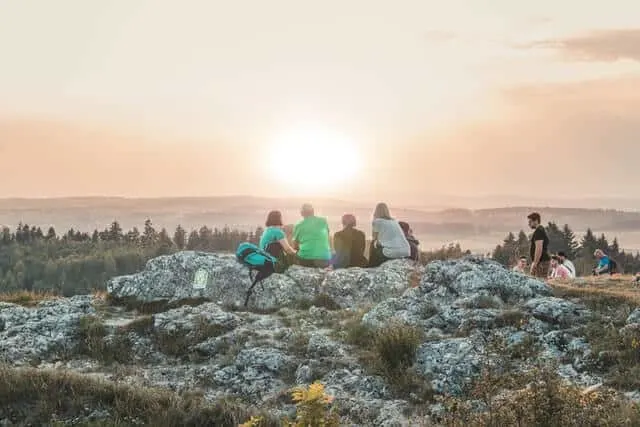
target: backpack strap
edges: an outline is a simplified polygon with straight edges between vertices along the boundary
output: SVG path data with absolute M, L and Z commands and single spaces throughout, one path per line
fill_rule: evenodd
M 257 284 L 262 282 L 266 277 L 265 277 L 263 272 L 259 270 L 257 270 L 255 277 L 251 278 L 251 269 L 250 272 L 250 277 L 252 281 L 252 282 L 246 293 L 244 304 L 245 309 L 248 305 L 248 303 L 250 298 L 253 293 L 254 289 Z

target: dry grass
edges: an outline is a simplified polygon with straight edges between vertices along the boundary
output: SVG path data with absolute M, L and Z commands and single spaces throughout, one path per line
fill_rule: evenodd
M 160 351 L 171 356 L 187 358 L 191 356 L 191 347 L 208 339 L 222 335 L 229 330 L 219 325 L 210 325 L 204 317 L 200 317 L 192 330 L 188 331 L 181 330 L 169 331 L 164 331 L 154 334 L 154 340 Z M 142 323 L 142 326 L 148 324 L 148 321 Z
M 123 333 L 118 333 L 110 335 L 102 320 L 94 316 L 85 316 L 80 319 L 79 330 L 79 341 L 77 353 L 100 361 L 106 364 L 110 364 L 114 362 L 125 363 L 129 362 L 131 358 L 131 350 L 132 344 L 128 337 Z
M 628 314 L 636 308 L 640 306 L 640 288 L 621 280 L 602 280 L 585 282 L 557 282 L 551 283 L 554 292 L 554 296 L 566 299 L 576 299 L 597 314 L 607 316 L 612 318 L 615 324 L 622 326 Z
M 151 302 L 142 302 L 135 298 L 118 298 L 108 295 L 106 298 L 109 305 L 124 307 L 127 311 L 136 311 L 141 314 L 155 314 L 165 312 L 169 310 L 181 307 L 186 305 L 191 306 L 198 306 L 211 301 L 206 298 L 188 298 L 170 303 L 168 300 L 163 300 Z
M 48 292 L 17 291 L 19 292 L 4 293 L 0 294 L 0 302 L 11 303 L 27 307 L 33 307 L 42 301 L 56 299 L 60 297 L 55 294 L 50 292 Z
M 0 368 L 0 416 L 18 425 L 47 425 L 55 419 L 61 421 L 80 418 L 95 410 L 107 410 L 111 415 L 109 420 L 92 424 L 87 422 L 83 425 L 132 425 L 137 424 L 172 427 L 184 426 L 199 427 L 235 427 L 256 413 L 235 403 L 223 401 L 212 404 L 208 403 L 198 394 L 180 396 L 163 389 L 144 388 L 115 383 L 61 371 L 29 369 L 15 369 L 4 366 Z M 263 426 L 268 427 L 280 425 L 278 421 L 266 416 Z
M 478 407 L 468 400 L 449 398 L 444 401 L 446 413 L 439 425 L 454 427 L 496 427 L 511 426 L 536 427 L 540 426 L 559 427 L 640 426 L 640 413 L 637 406 L 626 401 L 614 391 L 609 389 L 591 390 L 582 390 L 574 386 L 567 385 L 557 374 L 552 366 L 541 366 L 528 373 L 496 374 L 486 370 L 472 388 L 469 397 L 482 404 L 484 410 L 478 411 Z
M 593 353 L 590 360 L 591 369 L 603 376 L 605 380 L 605 384 L 620 390 L 637 390 L 640 386 L 640 330 L 631 327 L 623 329 L 629 314 L 640 305 L 640 287 L 633 283 L 631 276 L 619 276 L 592 277 L 571 281 L 551 282 L 556 297 L 576 300 L 592 310 L 594 317 L 591 322 L 581 328 L 581 333 L 591 345 Z

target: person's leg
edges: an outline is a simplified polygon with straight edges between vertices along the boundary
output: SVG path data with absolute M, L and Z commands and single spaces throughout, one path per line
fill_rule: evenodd
M 536 278 L 547 279 L 549 271 L 549 263 L 550 262 L 547 261 L 543 262 L 539 262 L 534 272 L 534 275 Z

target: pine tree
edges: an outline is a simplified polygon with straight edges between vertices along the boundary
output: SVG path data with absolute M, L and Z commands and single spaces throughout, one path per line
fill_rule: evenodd
M 173 251 L 174 244 L 172 240 L 169 236 L 165 228 L 162 228 L 158 236 L 158 248 L 156 252 L 156 256 L 166 255 L 172 253 Z
M 549 239 L 548 252 L 554 254 L 560 251 L 566 251 L 564 243 L 564 237 L 562 232 L 558 226 L 553 222 L 549 222 L 546 228 L 547 234 Z
M 148 247 L 152 247 L 156 245 L 158 237 L 150 219 L 148 219 L 145 221 L 143 234 L 141 240 L 143 246 Z
M 178 225 L 176 229 L 174 234 L 173 241 L 175 244 L 178 250 L 184 250 L 187 244 L 187 235 L 185 229 L 180 225 Z
M 604 234 L 600 234 L 602 235 L 597 239 L 596 246 L 597 244 L 597 249 L 600 249 L 606 252 L 608 251 L 609 245 L 605 235 Z
M 140 233 L 137 227 L 134 226 L 133 229 L 128 232 L 127 233 L 125 237 L 126 241 L 131 244 L 136 245 L 140 244 L 141 238 Z
M 562 231 L 563 239 L 564 251 L 569 259 L 574 259 L 578 256 L 579 244 L 577 243 L 575 235 L 571 229 L 568 224 L 565 224 Z
M 620 255 L 620 251 L 619 244 L 617 238 L 618 237 L 615 237 L 612 243 L 608 248 L 608 254 L 614 258 L 619 256 Z
M 187 249 L 190 250 L 194 250 L 201 249 L 200 238 L 198 231 L 194 230 L 189 234 L 189 237 L 187 243 Z
M 113 221 L 108 232 L 108 239 L 111 241 L 115 242 L 119 242 L 124 238 L 123 231 L 120 225 L 117 221 Z
M 589 228 L 583 238 L 580 245 L 580 257 L 592 257 L 596 249 L 598 249 L 598 243 L 591 229 Z
M 14 236 L 12 236 L 11 230 L 7 227 L 2 227 L 0 241 L 3 245 L 9 245 L 14 240 Z
M 48 241 L 53 241 L 57 240 L 57 237 L 56 232 L 53 226 L 49 227 L 47 234 L 45 238 Z

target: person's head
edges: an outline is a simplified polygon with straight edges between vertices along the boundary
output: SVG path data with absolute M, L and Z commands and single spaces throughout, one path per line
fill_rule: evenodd
M 550 265 L 553 269 L 554 268 L 558 267 L 559 263 L 559 257 L 556 255 L 551 256 Z
M 342 218 L 342 224 L 345 229 L 350 228 L 355 228 L 356 226 L 356 217 L 352 214 L 344 214 Z
M 595 249 L 594 255 L 597 259 L 601 259 L 602 258 L 606 255 L 604 253 L 601 249 L 597 249 L 596 251 Z
M 408 236 L 411 234 L 411 229 L 408 223 L 404 221 L 399 221 L 399 224 L 405 235 Z
M 282 215 L 280 211 L 275 210 L 269 212 L 267 217 L 266 224 L 265 222 L 266 227 L 281 227 L 285 224 L 283 224 Z
M 541 223 L 541 217 L 539 213 L 535 212 L 532 213 L 527 216 L 528 220 L 528 223 L 530 227 L 530 228 L 534 229 L 538 227 Z
M 374 219 L 391 219 L 391 217 L 389 209 L 386 203 L 378 203 L 374 211 Z
M 518 267 L 524 269 L 527 265 L 527 258 L 523 256 L 519 258 L 517 263 Z
M 302 205 L 301 212 L 301 216 L 304 218 L 314 216 L 314 210 L 313 206 L 309 203 L 306 203 Z
M 567 259 L 566 253 L 562 251 L 559 251 L 557 254 L 558 257 L 560 262 L 562 263 L 563 262 Z

